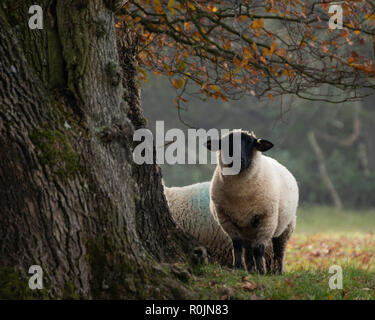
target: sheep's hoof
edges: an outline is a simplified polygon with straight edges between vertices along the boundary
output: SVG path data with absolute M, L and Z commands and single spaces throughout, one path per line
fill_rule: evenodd
M 234 266 L 234 270 L 245 270 L 243 265 L 242 264 L 238 264 Z
M 256 272 L 256 269 L 254 265 L 250 266 L 252 267 L 247 267 L 247 272 L 253 274 L 257 273 Z
M 285 271 L 284 268 L 283 264 L 277 261 L 275 261 L 275 263 L 274 267 L 272 271 L 272 273 L 276 275 L 280 275 L 284 274 Z

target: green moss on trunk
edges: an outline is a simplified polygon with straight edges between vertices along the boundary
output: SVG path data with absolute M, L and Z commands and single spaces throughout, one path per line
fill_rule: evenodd
M 75 152 L 67 136 L 60 131 L 51 129 L 35 129 L 31 132 L 30 137 L 35 146 L 38 150 L 38 154 L 41 160 L 41 162 L 49 166 L 55 174 L 64 179 L 68 179 L 75 176 L 79 170 L 79 156 L 77 152 Z
M 46 289 L 36 290 L 31 290 L 28 285 L 28 279 L 10 267 L 2 267 L 0 270 L 0 299 L 13 300 L 21 300 L 44 299 L 48 299 L 48 295 Z

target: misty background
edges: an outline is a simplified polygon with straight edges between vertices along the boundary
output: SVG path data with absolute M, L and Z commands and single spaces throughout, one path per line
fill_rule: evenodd
M 374 96 L 361 101 L 334 104 L 330 103 L 304 100 L 294 97 L 276 97 L 272 100 L 265 98 L 261 100 L 248 95 L 240 100 L 227 102 L 220 100 L 189 97 L 184 109 L 180 111 L 181 121 L 173 101 L 177 94 L 167 78 L 160 76 L 150 76 L 148 83 L 142 83 L 142 104 L 150 128 L 154 133 L 155 121 L 163 119 L 166 131 L 172 128 L 180 128 L 187 135 L 188 124 L 196 128 L 211 129 L 242 129 L 252 131 L 260 138 L 264 138 L 273 142 L 275 146 L 266 154 L 276 159 L 290 170 L 296 178 L 299 184 L 301 205 L 324 205 L 355 209 L 373 207 L 375 203 L 374 191 L 375 187 L 375 112 L 373 106 L 375 102 Z M 182 186 L 210 180 L 216 165 L 170 165 L 166 164 L 161 166 L 165 183 L 169 186 Z M 314 136 L 313 142 L 309 136 L 312 132 Z

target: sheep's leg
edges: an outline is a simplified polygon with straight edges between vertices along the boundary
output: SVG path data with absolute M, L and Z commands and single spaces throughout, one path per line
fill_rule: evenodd
M 294 224 L 292 221 L 287 227 L 283 233 L 278 237 L 272 238 L 273 247 L 274 253 L 274 272 L 278 274 L 282 274 L 284 271 L 284 259 L 285 251 L 287 244 L 287 242 L 290 238 L 294 230 Z
M 234 265 L 235 270 L 236 269 L 244 269 L 243 263 L 242 261 L 243 243 L 242 239 L 238 238 L 234 238 L 233 240 L 232 238 L 233 246 Z
M 243 250 L 243 242 L 240 227 L 229 218 L 231 217 L 227 215 L 224 210 L 216 210 L 217 217 L 220 224 L 223 229 L 229 236 L 232 240 L 233 248 L 234 268 L 239 269 L 244 269 L 242 260 Z
M 253 252 L 255 260 L 257 272 L 262 275 L 265 274 L 266 270 L 264 254 L 265 248 L 264 244 L 260 242 L 256 242 L 254 246 L 253 247 Z
M 246 264 L 247 272 L 255 272 L 255 268 L 253 250 L 251 244 L 252 243 L 248 240 L 246 241 L 245 242 L 245 262 Z
M 248 226 L 245 230 L 244 235 L 247 242 L 245 245 L 245 258 L 248 272 L 255 271 L 255 270 L 261 274 L 265 274 L 267 270 L 272 270 L 272 261 L 274 255 L 270 256 L 270 250 L 272 253 L 271 239 L 271 235 L 276 227 L 276 223 L 277 221 L 272 215 L 268 217 L 264 215 L 258 214 L 254 214 Z
M 272 241 L 269 241 L 265 247 L 265 256 L 266 268 L 268 273 L 272 273 L 273 271 L 273 261 L 274 257 L 273 252 L 273 248 Z
M 255 256 L 254 257 L 254 252 L 255 246 L 254 249 L 251 245 L 251 242 L 249 241 L 247 246 L 245 241 L 245 259 L 248 273 L 249 272 L 256 272 L 256 266 L 254 262 Z M 272 273 L 273 267 L 273 258 L 274 260 L 273 253 L 272 243 L 270 240 L 266 246 L 265 244 L 264 251 L 264 258 L 266 269 L 265 267 L 265 272 L 269 272 Z

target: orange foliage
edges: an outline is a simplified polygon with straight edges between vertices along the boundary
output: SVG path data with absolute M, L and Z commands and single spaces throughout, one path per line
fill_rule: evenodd
M 353 56 L 353 47 L 373 45 L 371 36 L 375 37 L 375 18 L 373 4 L 365 1 L 342 1 L 345 24 L 342 30 L 328 30 L 329 4 L 318 1 L 282 1 L 264 0 L 263 5 L 249 1 L 241 1 L 242 5 L 234 4 L 230 1 L 218 0 L 205 1 L 201 0 L 131 0 L 118 12 L 116 26 L 117 31 L 133 32 L 138 37 L 138 61 L 141 68 L 141 78 L 146 79 L 143 69 L 173 77 L 171 81 L 174 88 L 182 93 L 190 88 L 189 83 L 197 85 L 207 96 L 227 100 L 245 92 L 254 95 L 267 95 L 271 99 L 280 94 L 289 93 L 306 93 L 313 87 L 326 83 L 347 89 L 357 90 L 361 88 L 356 84 L 360 81 L 361 85 L 367 85 L 375 73 L 374 62 L 364 54 L 365 50 L 357 50 Z M 294 84 L 298 78 L 298 87 Z

